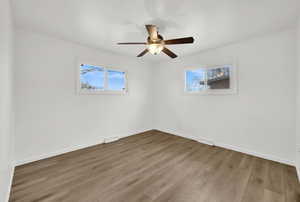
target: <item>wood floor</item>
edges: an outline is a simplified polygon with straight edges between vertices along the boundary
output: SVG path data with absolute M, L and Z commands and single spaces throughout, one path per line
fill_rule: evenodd
M 125 138 L 113 143 L 103 144 L 17 167 L 15 171 L 10 201 L 34 202 L 38 201 L 91 202 L 209 202 L 293 202 L 300 201 L 300 187 L 297 180 L 296 171 L 294 167 L 289 166 L 236 152 L 217 147 L 213 147 L 190 140 L 157 131 L 150 131 L 145 133 Z

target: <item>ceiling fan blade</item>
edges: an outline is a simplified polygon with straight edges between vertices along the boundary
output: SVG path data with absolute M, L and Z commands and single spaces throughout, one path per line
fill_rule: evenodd
M 172 58 L 176 58 L 178 56 L 170 50 L 165 47 L 164 48 L 162 51 L 170 57 Z
M 148 49 L 146 49 L 138 55 L 137 56 L 137 57 L 141 57 L 145 55 L 148 51 Z
M 145 25 L 150 37 L 150 39 L 154 40 L 158 39 L 158 31 L 156 26 L 154 25 Z
M 192 37 L 184 37 L 186 38 L 181 38 L 166 40 L 164 41 L 166 45 L 181 44 L 192 43 L 194 42 L 194 38 Z
M 142 42 L 128 42 L 124 43 L 116 43 L 119 45 L 145 45 L 148 43 Z

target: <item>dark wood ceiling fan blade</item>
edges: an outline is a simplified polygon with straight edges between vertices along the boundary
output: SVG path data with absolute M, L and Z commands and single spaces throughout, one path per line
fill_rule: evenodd
M 141 57 L 145 55 L 148 51 L 148 49 L 146 49 L 138 55 L 137 56 L 137 57 Z
M 148 43 L 142 42 L 128 42 L 124 43 L 116 43 L 119 45 L 145 45 Z
M 150 39 L 154 39 L 154 40 L 158 39 L 158 30 L 156 26 L 154 25 L 145 25 L 146 28 L 149 34 L 150 38 Z
M 166 45 L 182 44 L 191 43 L 192 43 L 194 42 L 194 38 L 192 37 L 184 37 L 186 38 L 181 38 L 166 40 L 164 41 Z
M 176 58 L 178 56 L 170 50 L 165 47 L 164 48 L 162 51 L 170 57 L 172 58 Z

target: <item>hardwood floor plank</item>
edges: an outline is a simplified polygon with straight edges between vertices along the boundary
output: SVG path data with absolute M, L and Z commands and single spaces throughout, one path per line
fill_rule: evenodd
M 214 147 L 176 136 L 158 131 L 149 131 L 144 133 L 125 138 L 109 144 L 102 144 L 16 167 L 10 198 L 10 202 L 126 202 L 234 202 L 295 202 L 300 201 L 300 188 L 294 167 L 285 165 L 236 152 L 218 147 Z
M 263 159 L 255 158 L 253 164 L 252 172 L 248 182 L 244 196 L 242 202 L 263 202 L 264 198 L 264 191 L 268 165 L 267 166 L 267 161 Z
M 251 166 L 253 158 L 254 157 L 252 157 L 248 155 L 242 155 L 243 158 L 238 166 L 225 180 L 225 185 L 217 194 L 220 202 L 239 202 L 241 201 L 245 191 L 248 182 L 250 177 L 251 171 Z
M 284 166 L 283 171 L 283 180 L 285 195 L 285 201 L 288 202 L 300 202 L 300 189 L 298 180 L 295 168 L 290 166 Z
M 190 175 L 185 178 L 182 182 L 178 183 L 173 187 L 169 189 L 164 193 L 158 197 L 155 201 L 185 201 L 183 200 L 192 201 L 196 200 L 200 201 L 203 200 L 198 197 L 198 194 L 201 194 L 202 198 L 204 198 L 209 195 L 210 186 L 209 186 L 211 178 L 215 175 L 216 171 L 220 168 L 224 161 L 226 161 L 230 156 L 230 151 L 215 147 L 213 147 L 210 151 L 216 150 L 211 154 L 208 159 L 202 167 L 199 167 L 198 172 L 194 175 Z
M 272 161 L 268 161 L 268 169 L 267 173 L 266 178 L 265 188 L 269 190 L 269 191 L 276 192 L 282 194 L 284 193 L 283 188 L 283 168 L 281 164 Z
M 132 187 L 124 191 L 120 194 L 124 194 L 120 198 L 125 198 L 131 201 L 139 201 L 143 198 L 154 199 L 165 190 L 173 184 L 181 182 L 186 174 L 194 172 L 197 170 L 197 167 L 191 165 L 194 160 L 200 155 L 204 153 L 207 148 L 199 147 L 201 148 L 192 148 L 196 150 L 194 150 L 186 156 L 178 161 L 174 164 L 170 164 L 167 166 L 163 167 L 158 171 L 156 171 L 155 175 L 150 175 L 147 177 L 142 179 Z M 191 162 L 190 166 L 186 168 L 186 162 Z M 142 195 L 134 194 L 139 192 L 140 191 L 144 194 Z M 183 169 L 186 171 L 182 174 Z
M 118 157 L 122 153 L 123 158 L 119 158 L 119 160 L 124 162 L 128 159 L 135 160 L 139 161 L 140 160 L 132 157 L 141 157 L 140 154 L 148 155 L 152 152 L 156 152 L 156 150 L 152 150 L 151 152 L 136 153 L 132 156 L 123 156 L 125 154 L 119 151 L 120 154 L 112 155 L 108 155 L 112 158 L 97 159 L 102 163 L 97 166 L 94 165 L 94 163 L 86 162 L 86 165 L 84 166 L 80 164 L 80 166 L 74 164 L 69 168 L 70 164 L 67 164 L 68 169 L 65 171 L 55 176 L 54 175 L 45 182 L 44 183 L 44 191 L 34 194 L 39 195 L 37 194 L 41 193 L 55 189 L 61 190 L 60 189 L 66 186 L 72 186 L 76 181 L 77 183 L 76 187 L 80 185 L 84 182 L 88 182 L 91 180 L 88 178 L 92 177 L 91 181 L 98 178 L 108 176 L 112 176 L 105 172 L 112 172 L 120 167 L 116 166 L 113 170 L 112 167 L 115 164 L 119 162 L 114 159 Z M 159 139 L 162 141 L 158 143 L 156 149 L 160 149 L 159 145 L 162 144 L 164 139 Z M 100 171 L 101 176 L 93 175 L 92 174 Z M 166 146 L 173 143 L 171 140 L 165 144 Z M 18 192 L 22 195 L 19 196 L 23 198 L 25 197 L 22 192 Z M 126 164 L 122 165 L 126 167 Z M 125 163 L 130 163 L 129 161 Z M 31 187 L 33 189 L 36 187 Z M 72 173 L 72 169 L 74 169 Z M 35 188 L 37 189 L 40 187 Z M 38 197 L 40 196 L 35 196 Z
M 280 194 L 276 192 L 270 191 L 272 190 L 265 189 L 264 192 L 264 202 L 284 202 L 285 200 L 284 195 L 282 194 Z

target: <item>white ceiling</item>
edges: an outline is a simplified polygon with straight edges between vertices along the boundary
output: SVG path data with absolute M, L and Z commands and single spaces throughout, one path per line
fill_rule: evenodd
M 269 32 L 288 28 L 294 25 L 299 11 L 298 6 L 299 0 L 13 0 L 13 7 L 17 26 L 22 28 L 44 33 L 56 37 L 61 38 L 93 47 L 104 49 L 134 57 L 145 48 L 142 46 L 119 46 L 115 44 L 118 42 L 144 42 L 147 36 L 147 33 L 144 27 L 145 24 L 155 24 L 159 26 L 159 30 L 165 39 L 192 36 L 195 38 L 195 43 L 191 45 L 179 45 L 170 47 L 179 57 L 199 51 Z M 151 59 L 168 59 L 166 55 L 153 56 L 148 53 L 145 57 Z

